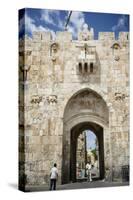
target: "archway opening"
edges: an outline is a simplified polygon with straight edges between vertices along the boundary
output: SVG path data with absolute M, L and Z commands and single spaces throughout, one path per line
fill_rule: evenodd
M 103 98 L 96 92 L 90 89 L 83 89 L 72 96 L 69 100 L 66 106 L 64 111 L 63 122 L 63 135 L 62 140 L 63 138 L 62 155 L 62 177 L 61 179 L 63 184 L 71 182 L 77 182 L 81 174 L 85 176 L 85 172 L 81 171 L 80 175 L 77 175 L 78 171 L 77 166 L 78 165 L 77 160 L 77 150 L 78 138 L 82 133 L 87 131 L 91 131 L 97 139 L 98 149 L 98 157 L 97 161 L 98 165 L 98 172 L 95 178 L 103 179 L 105 175 L 104 169 L 106 164 L 106 167 L 110 161 L 110 157 L 109 155 L 110 151 L 109 140 L 109 135 L 108 126 L 109 114 L 107 105 Z M 86 161 L 85 160 L 82 168 L 85 168 Z M 96 151 L 94 147 L 93 151 L 93 155 Z
M 84 181 L 87 179 L 86 170 L 86 163 L 90 161 L 92 166 L 92 170 L 91 171 L 93 180 L 102 179 L 103 179 L 105 174 L 104 171 L 104 144 L 103 139 L 104 141 L 103 134 L 103 128 L 99 125 L 95 123 L 91 122 L 85 122 L 79 124 L 72 128 L 71 133 L 70 153 L 70 181 L 74 182 L 79 181 Z
M 99 144 L 98 139 L 95 133 L 90 130 L 86 130 L 82 132 L 81 132 L 78 137 L 77 140 L 76 158 L 76 180 L 79 181 L 86 180 L 87 178 L 87 172 L 86 167 L 87 163 L 91 163 L 91 169 L 92 179 L 98 179 L 100 178 L 99 163 Z

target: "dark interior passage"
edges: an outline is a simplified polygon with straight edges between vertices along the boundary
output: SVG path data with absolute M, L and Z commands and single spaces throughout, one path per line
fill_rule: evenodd
M 86 170 L 85 168 L 87 161 L 91 161 L 92 167 L 93 168 L 94 166 L 96 170 L 97 167 L 97 171 L 93 169 L 94 170 L 91 170 L 96 172 L 92 174 L 95 176 L 92 178 L 96 178 L 103 179 L 104 177 L 104 155 L 103 136 L 103 128 L 100 126 L 94 123 L 90 122 L 86 122 L 79 124 L 72 128 L 71 133 L 70 152 L 70 181 L 75 182 L 82 179 L 84 180 L 86 176 Z M 89 131 L 95 135 L 95 137 L 94 138 L 96 143 L 93 150 L 87 148 L 88 138 Z M 95 160 L 95 161 L 93 160 L 94 158 Z M 95 154 L 95 159 L 94 157 Z

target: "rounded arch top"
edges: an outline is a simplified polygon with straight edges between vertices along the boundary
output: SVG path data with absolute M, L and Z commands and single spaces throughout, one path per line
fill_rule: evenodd
M 71 132 L 73 132 L 73 129 L 76 133 L 81 134 L 83 131 L 88 130 L 89 130 L 93 132 L 95 136 L 96 135 L 97 137 L 97 133 L 103 131 L 103 126 L 100 125 L 100 124 L 93 122 L 87 121 L 89 122 L 86 121 L 84 122 L 79 123 L 72 127 Z

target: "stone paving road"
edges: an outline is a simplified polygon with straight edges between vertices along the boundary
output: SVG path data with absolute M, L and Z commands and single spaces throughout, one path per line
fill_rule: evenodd
M 79 189 L 95 188 L 102 187 L 108 187 L 123 186 L 128 186 L 129 184 L 129 182 L 108 182 L 98 181 L 94 181 L 92 182 L 79 182 L 67 184 L 61 185 L 57 185 L 57 190 L 64 190 Z M 37 187 L 32 187 L 27 190 L 28 191 L 48 191 L 49 189 L 49 187 L 47 186 L 41 186 Z

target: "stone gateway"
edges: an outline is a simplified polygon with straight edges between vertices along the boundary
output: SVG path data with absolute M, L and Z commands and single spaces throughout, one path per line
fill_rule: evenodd
M 49 185 L 49 180 L 50 170 L 54 163 L 57 163 L 59 176 L 58 180 L 58 184 L 63 184 L 72 182 L 76 182 L 76 154 L 77 138 L 81 132 L 88 129 L 94 132 L 98 138 L 99 148 L 99 159 L 100 179 L 110 181 L 122 181 L 122 167 L 129 164 L 129 34 L 126 32 L 120 32 L 116 41 L 114 32 L 100 32 L 97 40 L 94 39 L 94 29 L 84 25 L 83 30 L 78 33 L 78 40 L 73 40 L 70 32 L 66 31 L 56 33 L 56 39 L 52 41 L 50 32 L 34 32 L 32 38 L 26 36 L 19 41 L 19 135 L 19 187 L 23 190 L 28 190 L 31 186 L 38 187 L 42 185 Z

